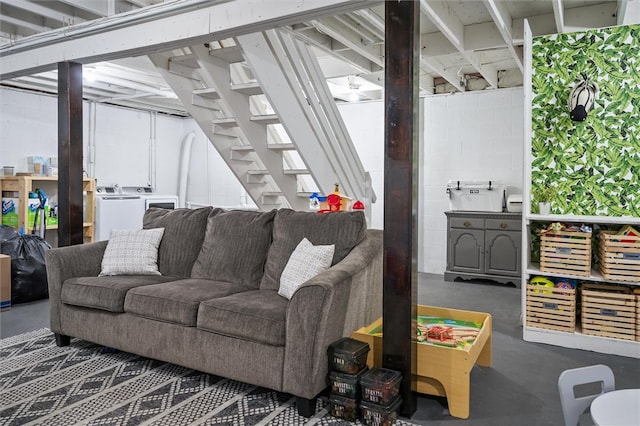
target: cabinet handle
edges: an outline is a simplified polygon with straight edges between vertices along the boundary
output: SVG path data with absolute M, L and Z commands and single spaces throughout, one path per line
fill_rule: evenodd
M 508 226 L 509 225 L 505 223 L 501 223 L 500 226 L 501 229 L 506 229 Z
M 468 221 L 466 221 L 462 224 L 466 227 L 470 227 L 471 225 L 472 224 Z

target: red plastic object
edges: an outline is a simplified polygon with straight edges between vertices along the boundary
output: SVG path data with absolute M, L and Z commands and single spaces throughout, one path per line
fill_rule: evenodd
M 327 197 L 327 202 L 330 211 L 339 211 L 340 209 L 341 202 L 341 198 L 339 195 L 335 194 L 329 194 Z
M 352 210 L 364 210 L 365 208 L 364 204 L 361 201 L 357 200 L 353 203 Z

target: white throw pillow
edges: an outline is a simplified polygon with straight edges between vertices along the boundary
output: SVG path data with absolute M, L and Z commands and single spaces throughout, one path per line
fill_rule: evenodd
M 99 276 L 126 275 L 160 275 L 157 264 L 158 250 L 165 228 L 152 228 L 154 229 L 132 230 L 112 230 L 107 245 L 102 262 L 102 270 Z
M 291 255 L 281 275 L 278 294 L 290 300 L 294 293 L 302 284 L 330 267 L 334 255 L 335 245 L 320 245 L 314 246 L 307 238 L 303 238 Z

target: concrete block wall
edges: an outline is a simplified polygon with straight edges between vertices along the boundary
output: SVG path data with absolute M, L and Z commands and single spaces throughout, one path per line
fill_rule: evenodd
M 418 269 L 423 272 L 442 274 L 446 268 L 446 217 L 444 212 L 449 210 L 449 201 L 446 190 L 448 180 L 486 180 L 499 181 L 507 186 L 507 194 L 522 193 L 523 137 L 523 111 L 524 101 L 522 88 L 494 90 L 450 95 L 437 95 L 424 99 L 424 141 L 422 158 L 423 179 L 421 183 L 420 220 L 422 236 Z
M 193 130 L 196 134 L 192 148 L 190 173 L 187 188 L 187 200 L 201 204 L 235 206 L 241 203 L 242 187 L 193 120 L 156 113 L 154 124 L 153 113 L 95 103 L 95 164 L 90 164 L 91 158 L 88 144 L 91 139 L 89 103 L 85 102 L 83 106 L 83 135 L 84 169 L 93 171 L 99 185 L 144 186 L 152 182 L 159 194 L 176 194 L 178 190 L 179 161 L 184 136 Z M 57 97 L 0 87 L 0 166 L 13 165 L 17 173 L 27 171 L 27 156 L 57 156 Z
M 523 111 L 524 101 L 522 88 L 513 88 L 431 96 L 421 99 L 423 133 L 421 138 L 418 228 L 418 271 L 442 275 L 446 267 L 446 217 L 444 212 L 449 210 L 449 201 L 445 191 L 448 180 L 486 180 L 499 181 L 507 186 L 509 193 L 522 193 L 523 135 Z M 384 174 L 384 101 L 339 105 L 339 109 L 365 167 L 372 174 L 374 189 L 379 196 L 379 201 L 373 207 L 371 227 L 382 228 L 384 223 L 383 206 Z
M 418 262 L 418 271 L 439 274 L 444 273 L 446 258 L 446 219 L 444 213 L 449 207 L 445 189 L 448 180 L 498 180 L 508 185 L 511 193 L 522 192 L 523 118 L 523 92 L 520 88 L 449 95 L 436 95 L 421 100 L 423 134 L 421 139 Z M 176 194 L 181 146 L 185 135 L 192 131 L 196 134 L 192 149 L 187 195 L 187 200 L 194 203 L 224 206 L 236 206 L 246 201 L 243 189 L 193 120 L 157 114 L 153 150 L 156 154 L 151 155 L 152 134 L 150 113 L 102 105 L 96 105 L 96 152 L 95 175 L 100 185 L 145 185 L 149 179 L 151 165 L 155 165 L 155 177 L 157 192 L 167 194 Z M 57 156 L 57 101 L 55 97 L 0 88 L 0 166 L 13 164 L 18 172 L 26 170 L 26 155 Z M 372 210 L 371 228 L 383 228 L 384 154 L 384 102 L 376 101 L 353 104 L 340 104 L 339 109 L 366 170 L 370 172 L 378 199 Z M 84 141 L 86 154 L 89 137 L 88 106 L 85 102 Z

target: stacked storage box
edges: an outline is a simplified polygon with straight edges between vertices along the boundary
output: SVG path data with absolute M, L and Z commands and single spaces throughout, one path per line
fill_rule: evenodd
M 402 401 L 399 395 L 399 389 L 402 376 L 400 372 L 383 368 L 374 368 L 363 375 L 361 380 L 362 398 L 360 405 L 362 416 L 362 420 L 366 425 L 377 426 L 386 426 L 394 424 L 398 417 L 397 411 L 400 406 Z
M 366 364 L 368 353 L 370 349 L 368 343 L 345 337 L 333 343 L 328 349 L 329 369 L 329 377 L 331 384 L 330 406 L 329 411 L 332 416 L 349 421 L 355 421 L 359 418 L 358 406 L 360 395 L 360 380 L 362 376 L 368 369 Z
M 631 227 L 627 227 L 618 232 L 603 230 L 600 234 L 599 257 L 600 272 L 605 279 L 621 281 L 627 281 L 636 283 L 640 282 L 640 237 L 635 234 L 635 230 L 629 235 L 624 233 Z
M 582 287 L 581 314 L 582 330 L 583 334 L 614 338 L 625 340 L 636 340 L 636 323 L 637 325 L 636 298 L 629 287 L 611 284 L 585 283 Z
M 592 234 L 589 232 L 567 231 L 545 231 L 541 236 L 540 269 L 543 272 L 562 274 L 567 274 L 581 276 L 589 276 L 591 273 L 591 238 Z
M 575 332 L 576 314 L 576 289 L 566 288 L 544 287 L 529 283 L 526 287 L 526 315 L 527 325 L 531 327 L 561 331 L 571 333 Z

